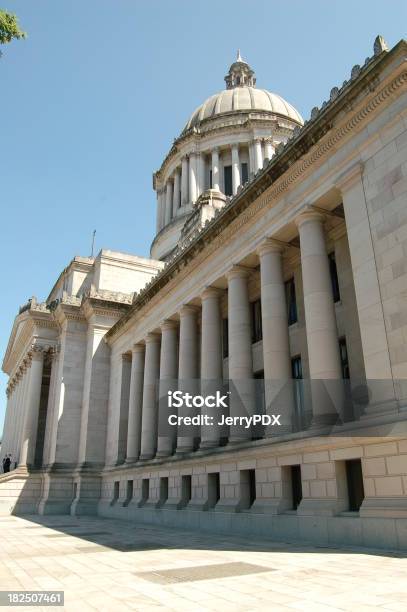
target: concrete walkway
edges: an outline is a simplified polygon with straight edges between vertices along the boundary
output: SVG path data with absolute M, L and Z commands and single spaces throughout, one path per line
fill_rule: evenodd
M 47 517 L 0 517 L 0 590 L 63 590 L 65 594 L 65 607 L 24 607 L 23 610 L 71 610 L 75 612 L 90 610 L 107 610 L 111 612 L 126 610 L 154 611 L 169 610 L 196 612 L 203 611 L 298 610 L 321 611 L 350 610 L 359 612 L 377 610 L 407 611 L 407 558 L 398 553 L 373 552 L 294 545 L 219 536 L 212 536 L 97 518 Z

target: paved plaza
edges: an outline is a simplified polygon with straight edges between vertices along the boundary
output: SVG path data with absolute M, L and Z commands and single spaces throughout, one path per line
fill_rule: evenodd
M 313 612 L 343 610 L 382 610 L 403 611 L 407 609 L 407 559 L 399 553 L 304 546 L 226 536 L 201 535 L 197 533 L 98 518 L 50 517 L 0 517 L 1 538 L 0 549 L 0 590 L 62 590 L 65 594 L 65 609 L 80 612 L 88 610 L 138 610 L 143 611 L 164 610 L 191 611 L 309 610 Z M 24 607 L 25 610 L 61 610 L 61 607 Z

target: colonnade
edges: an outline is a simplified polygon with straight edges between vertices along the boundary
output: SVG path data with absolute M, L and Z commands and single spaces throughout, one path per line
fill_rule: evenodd
M 187 453 L 197 449 L 197 440 L 194 434 L 173 427 L 170 433 L 159 428 L 158 396 L 165 397 L 169 380 L 178 380 L 181 387 L 199 379 L 201 388 L 194 391 L 205 395 L 213 381 L 223 381 L 223 360 L 221 298 L 224 291 L 212 286 L 203 288 L 200 297 L 200 308 L 194 305 L 182 305 L 179 310 L 161 324 L 161 333 L 148 333 L 145 338 L 133 346 L 128 421 L 127 450 L 127 462 L 168 456 L 174 453 Z M 313 209 L 308 209 L 296 218 L 300 239 L 306 331 L 311 379 L 342 379 L 334 305 L 323 225 L 324 216 Z M 267 237 L 257 248 L 260 264 L 264 377 L 265 381 L 288 380 L 292 378 L 286 298 L 282 264 L 283 243 Z M 226 271 L 228 299 L 228 379 L 236 385 L 253 378 L 251 320 L 248 284 L 252 270 L 239 264 Z M 216 423 L 211 426 L 202 425 L 198 436 L 200 449 L 215 447 L 220 444 L 221 429 Z M 241 429 L 230 427 L 229 444 L 243 440 Z M 240 415 L 240 407 L 230 400 L 229 416 Z M 250 397 L 246 408 L 253 413 L 256 407 Z M 198 315 L 201 319 L 201 334 L 198 329 Z
M 166 180 L 164 185 L 157 190 L 157 231 L 159 231 L 175 217 L 179 207 L 192 206 L 203 191 L 211 186 L 214 190 L 221 190 L 222 181 L 221 177 L 222 159 L 226 155 L 231 155 L 233 196 L 237 193 L 238 186 L 242 184 L 241 167 L 241 152 L 243 148 L 249 151 L 248 172 L 254 174 L 263 167 L 264 159 L 271 159 L 274 154 L 274 146 L 271 139 L 256 138 L 251 142 L 240 144 L 236 143 L 226 146 L 216 147 L 206 151 L 192 151 L 181 158 L 181 163 Z M 211 169 L 212 185 L 209 184 L 208 176 Z

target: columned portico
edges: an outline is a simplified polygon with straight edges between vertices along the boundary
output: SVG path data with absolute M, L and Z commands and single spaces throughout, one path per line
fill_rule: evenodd
M 145 346 L 142 342 L 132 346 L 132 357 L 130 386 L 127 442 L 126 463 L 131 463 L 137 461 L 139 457 L 141 448 L 142 409 L 143 403 L 143 393 L 145 361 Z
M 203 396 L 215 394 L 223 380 L 222 330 L 222 322 L 220 306 L 220 299 L 222 292 L 214 287 L 207 287 L 201 295 L 202 307 L 202 329 L 201 352 L 201 393 Z M 201 412 L 212 418 L 212 425 L 202 425 L 201 430 L 201 439 L 200 448 L 208 448 L 218 446 L 220 441 L 220 429 L 217 423 L 219 409 L 213 408 L 207 408 L 203 407 Z
M 155 456 L 157 444 L 157 423 L 158 419 L 157 392 L 157 384 L 159 379 L 160 357 L 160 335 L 153 333 L 149 333 L 145 340 L 145 363 L 143 387 L 142 421 L 141 442 L 141 450 L 140 459 L 145 460 L 153 458 Z

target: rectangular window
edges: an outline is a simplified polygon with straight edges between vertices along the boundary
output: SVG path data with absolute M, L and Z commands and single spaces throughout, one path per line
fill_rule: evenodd
M 232 166 L 225 166 L 224 169 L 224 195 L 229 196 L 233 195 L 232 176 Z
M 167 501 L 168 497 L 168 477 L 161 477 L 160 479 L 159 492 L 159 497 L 160 505 L 164 504 Z
M 298 319 L 297 314 L 297 307 L 296 298 L 295 283 L 294 278 L 290 278 L 285 284 L 286 300 L 287 307 L 288 325 L 291 325 L 297 322 Z
M 219 473 L 209 473 L 208 476 L 208 508 L 212 508 L 216 505 L 220 498 L 220 477 Z
M 296 380 L 299 380 L 303 378 L 302 373 L 302 365 L 301 356 L 296 356 L 291 359 L 292 378 Z
M 302 492 L 301 469 L 301 465 L 293 465 L 291 468 L 292 506 L 295 511 L 298 507 L 302 499 Z
M 149 496 L 149 480 L 147 477 L 146 479 L 142 479 L 142 483 L 141 500 L 144 503 L 148 500 Z
M 360 459 L 354 459 L 345 461 L 348 493 L 349 510 L 358 512 L 364 499 L 364 490 L 362 468 Z
M 256 478 L 254 469 L 247 470 L 240 470 L 240 509 L 245 510 L 250 509 L 256 499 Z
M 222 340 L 223 354 L 223 358 L 227 358 L 229 353 L 228 352 L 228 340 L 229 336 L 228 329 L 228 319 L 222 319 Z
M 335 252 L 332 252 L 328 254 L 330 274 L 331 280 L 333 299 L 335 303 L 339 302 L 341 298 L 340 297 L 339 283 L 338 278 L 336 261 Z
M 339 345 L 341 365 L 342 375 L 342 379 L 350 379 L 350 374 L 348 356 L 347 346 L 345 337 L 339 338 Z
M 212 168 L 209 172 L 209 185 L 210 189 L 213 189 L 212 176 Z
M 246 163 L 242 163 L 241 166 L 241 184 L 244 185 L 248 180 L 248 164 Z
M 181 488 L 181 492 L 182 500 L 181 498 L 182 506 L 183 507 L 184 507 L 188 504 L 191 499 L 192 493 L 192 484 L 191 480 L 192 480 L 190 475 L 184 475 L 183 477 L 182 475 Z
M 119 497 L 120 491 L 120 481 L 115 481 L 114 483 L 113 498 L 111 504 L 112 505 L 114 505 L 117 501 Z
M 129 480 L 128 479 L 127 484 L 126 498 L 123 504 L 123 506 L 128 506 L 133 497 L 133 480 Z
M 258 341 L 262 340 L 262 320 L 261 303 L 261 299 L 251 302 L 251 325 L 252 339 L 252 343 L 258 342 Z

